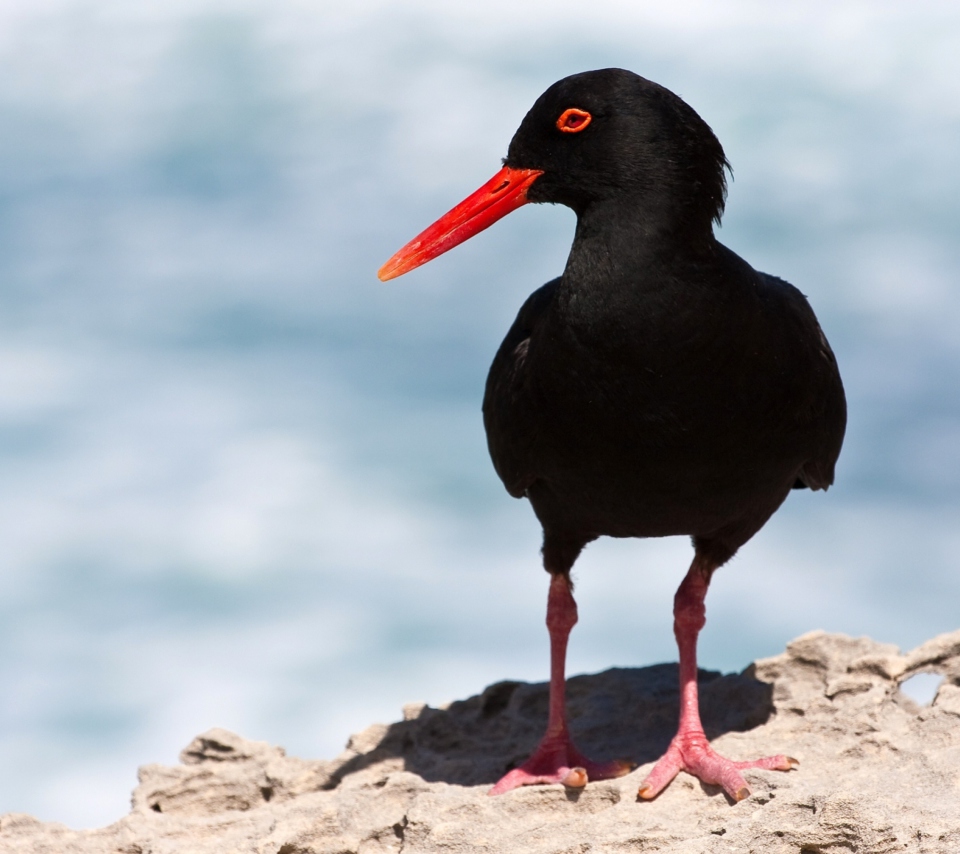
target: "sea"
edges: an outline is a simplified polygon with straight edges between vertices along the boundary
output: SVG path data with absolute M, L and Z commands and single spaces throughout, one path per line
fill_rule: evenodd
M 0 6 L 0 686 L 0 809 L 93 828 L 125 815 L 139 764 L 172 762 L 194 735 L 218 725 L 306 757 L 332 757 L 367 724 L 397 720 L 404 702 L 447 703 L 501 679 L 546 680 L 548 669 L 539 527 L 527 503 L 507 496 L 489 463 L 480 411 L 485 371 L 525 296 L 563 270 L 575 218 L 566 208 L 531 204 L 426 267 L 384 285 L 375 271 L 397 248 L 495 173 L 524 112 L 555 79 L 590 68 L 627 67 L 681 94 L 715 130 L 734 169 L 720 239 L 758 268 L 790 280 L 809 297 L 839 358 L 851 414 L 835 486 L 827 493 L 798 492 L 713 580 L 700 664 L 728 672 L 780 651 L 792 637 L 816 629 L 870 636 L 906 649 L 960 626 L 960 13 L 957 3 L 838 0 L 776 5 L 753 0 L 463 2 L 360 0 L 8 0 Z M 685 538 L 593 543 L 575 567 L 581 619 L 571 638 L 569 673 L 676 660 L 670 603 L 692 555 Z

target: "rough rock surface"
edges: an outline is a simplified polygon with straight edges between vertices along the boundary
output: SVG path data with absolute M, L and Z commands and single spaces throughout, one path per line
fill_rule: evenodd
M 181 754 L 182 765 L 142 767 L 130 815 L 105 829 L 80 832 L 15 813 L 0 817 L 0 851 L 36 854 L 226 854 L 335 854 L 385 852 L 528 852 L 532 854 L 598 852 L 762 852 L 766 854 L 960 852 L 960 631 L 933 639 L 905 656 L 889 644 L 815 632 L 792 641 L 783 654 L 754 663 L 739 675 L 700 674 L 705 726 L 720 750 L 736 759 L 781 751 L 802 761 L 797 772 L 746 772 L 753 795 L 734 805 L 719 791 L 682 774 L 655 802 L 636 802 L 638 784 L 671 737 L 677 714 L 676 666 L 613 670 L 569 680 L 573 728 L 583 748 L 598 758 L 629 757 L 641 765 L 631 775 L 573 791 L 558 785 L 526 788 L 493 798 L 486 796 L 488 785 L 532 750 L 546 721 L 546 685 L 500 682 L 473 698 L 438 709 L 417 704 L 405 708 L 402 722 L 373 726 L 352 737 L 344 753 L 332 761 L 288 758 L 282 749 L 216 729 L 197 737 Z M 921 708 L 899 691 L 901 681 L 924 670 L 945 676 L 932 705 Z

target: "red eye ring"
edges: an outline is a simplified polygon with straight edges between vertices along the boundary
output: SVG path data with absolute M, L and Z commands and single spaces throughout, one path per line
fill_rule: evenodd
M 569 108 L 563 112 L 556 122 L 556 126 L 561 132 L 568 133 L 577 133 L 582 131 L 589 125 L 592 120 L 591 114 L 584 110 L 576 108 Z

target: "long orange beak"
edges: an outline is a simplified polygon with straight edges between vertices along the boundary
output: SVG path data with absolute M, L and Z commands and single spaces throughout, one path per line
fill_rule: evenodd
M 504 167 L 495 176 L 404 246 L 379 269 L 378 278 L 382 281 L 393 279 L 433 259 L 485 229 L 504 216 L 527 202 L 526 194 L 529 187 L 543 171 Z

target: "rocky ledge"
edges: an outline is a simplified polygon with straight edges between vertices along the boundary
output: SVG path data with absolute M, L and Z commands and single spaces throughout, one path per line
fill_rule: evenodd
M 638 784 L 670 740 L 677 716 L 676 666 L 613 670 L 569 680 L 569 704 L 574 732 L 584 750 L 598 758 L 630 758 L 640 765 L 631 775 L 569 791 L 558 785 L 526 788 L 493 798 L 485 794 L 491 783 L 531 752 L 545 724 L 547 685 L 501 682 L 470 698 L 439 709 L 416 703 L 404 708 L 404 721 L 372 726 L 351 738 L 344 753 L 332 761 L 289 758 L 281 748 L 216 729 L 199 736 L 184 749 L 179 766 L 149 765 L 141 769 L 130 815 L 106 828 L 81 832 L 16 813 L 0 817 L 0 852 L 40 854 L 216 854 L 335 854 L 385 852 L 520 852 L 538 854 L 569 852 L 761 852 L 765 854 L 960 852 L 960 631 L 930 640 L 908 654 L 879 642 L 814 631 L 791 642 L 783 654 L 755 662 L 739 675 L 699 674 L 705 727 L 721 752 L 735 758 L 780 752 L 799 758 L 800 769 L 790 772 L 747 771 L 752 796 L 734 805 L 720 791 L 681 774 L 655 802 L 636 802 Z M 919 672 L 939 672 L 944 678 L 932 703 L 921 708 L 898 689 L 904 680 Z

